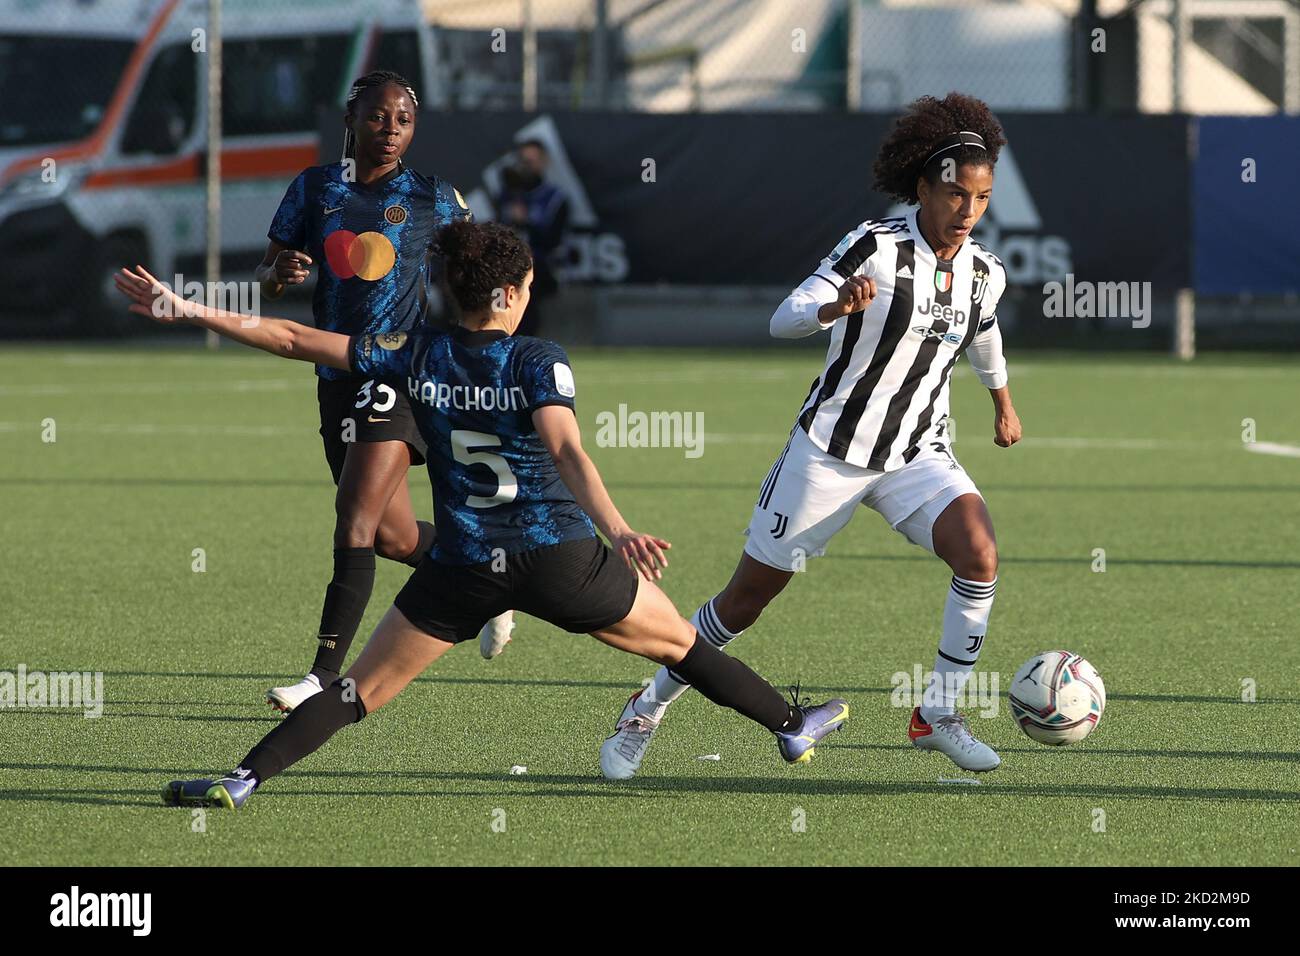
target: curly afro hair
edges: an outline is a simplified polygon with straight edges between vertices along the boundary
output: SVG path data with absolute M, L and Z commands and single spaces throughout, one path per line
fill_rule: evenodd
M 1000 148 L 1007 143 L 1001 125 L 986 103 L 976 98 L 956 92 L 951 92 L 941 100 L 926 95 L 910 103 L 882 144 L 873 167 L 875 189 L 907 204 L 918 204 L 917 181 L 923 174 L 929 183 L 937 183 L 944 158 L 954 158 L 958 166 L 968 164 L 995 166 Z M 974 132 L 983 138 L 985 147 L 962 145 L 927 163 L 927 159 L 946 139 L 961 131 Z
M 437 233 L 436 248 L 445 262 L 444 281 L 462 312 L 476 312 L 491 306 L 494 291 L 508 285 L 519 286 L 534 263 L 527 244 L 510 227 L 494 222 L 478 223 L 457 220 Z

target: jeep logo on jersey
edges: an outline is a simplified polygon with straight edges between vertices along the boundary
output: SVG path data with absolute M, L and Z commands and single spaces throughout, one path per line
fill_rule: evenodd
M 931 299 L 927 299 L 924 303 L 918 306 L 916 312 L 921 315 L 929 315 L 937 319 L 941 319 L 956 325 L 965 324 L 968 315 L 962 310 L 955 309 L 950 306 L 943 306 L 936 303 Z
M 407 210 L 401 205 L 388 206 L 384 211 L 384 217 L 387 222 L 393 225 L 399 225 L 405 222 L 407 218 Z

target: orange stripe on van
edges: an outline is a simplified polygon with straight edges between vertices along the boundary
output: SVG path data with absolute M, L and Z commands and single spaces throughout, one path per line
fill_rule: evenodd
M 282 174 L 294 176 L 305 168 L 318 164 L 318 138 L 314 136 L 298 144 L 254 148 L 222 150 L 222 179 L 256 178 Z
M 314 137 L 300 144 L 223 150 L 221 175 L 223 181 L 281 176 L 287 179 L 317 162 L 317 145 Z M 135 185 L 157 186 L 194 183 L 202 180 L 200 154 L 192 154 L 168 162 L 98 171 L 87 178 L 82 188 L 88 190 Z
M 127 167 L 98 171 L 88 176 L 82 190 L 90 190 L 131 185 L 151 185 L 180 184 L 198 181 L 200 172 L 199 156 L 195 154 L 164 163 L 137 167 Z
M 167 0 L 150 25 L 144 37 L 133 50 L 121 79 L 117 85 L 104 115 L 95 131 L 82 141 L 51 151 L 46 155 L 34 155 L 16 160 L 0 176 L 0 185 L 6 185 L 19 175 L 42 166 L 45 159 L 60 161 L 76 161 L 91 158 L 99 154 L 122 117 L 129 97 L 137 82 L 155 42 L 180 0 Z

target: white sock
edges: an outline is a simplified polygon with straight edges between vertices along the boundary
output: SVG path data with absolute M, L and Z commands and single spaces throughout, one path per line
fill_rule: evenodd
M 656 720 L 661 719 L 668 706 L 690 687 L 689 683 L 682 681 L 667 668 L 661 666 L 634 705 L 634 709 L 638 714 Z M 722 624 L 713 607 L 712 598 L 693 613 L 690 621 L 702 638 L 720 649 L 744 631 L 731 632 Z
M 953 576 L 944 609 L 942 635 L 932 677 L 926 690 L 920 707 L 922 719 L 929 723 L 941 716 L 953 714 L 957 698 L 977 663 L 982 648 L 996 589 L 996 578 L 991 582 L 980 582 Z

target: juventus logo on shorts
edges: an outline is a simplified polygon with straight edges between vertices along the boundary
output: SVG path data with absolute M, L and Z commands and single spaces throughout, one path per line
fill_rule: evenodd
M 967 650 L 970 654 L 978 654 L 983 642 L 985 635 L 981 634 L 982 635 L 969 635 L 971 643 Z
M 776 517 L 776 523 L 770 532 L 775 539 L 780 539 L 785 534 L 788 523 L 788 516 L 779 513 L 775 513 Z

